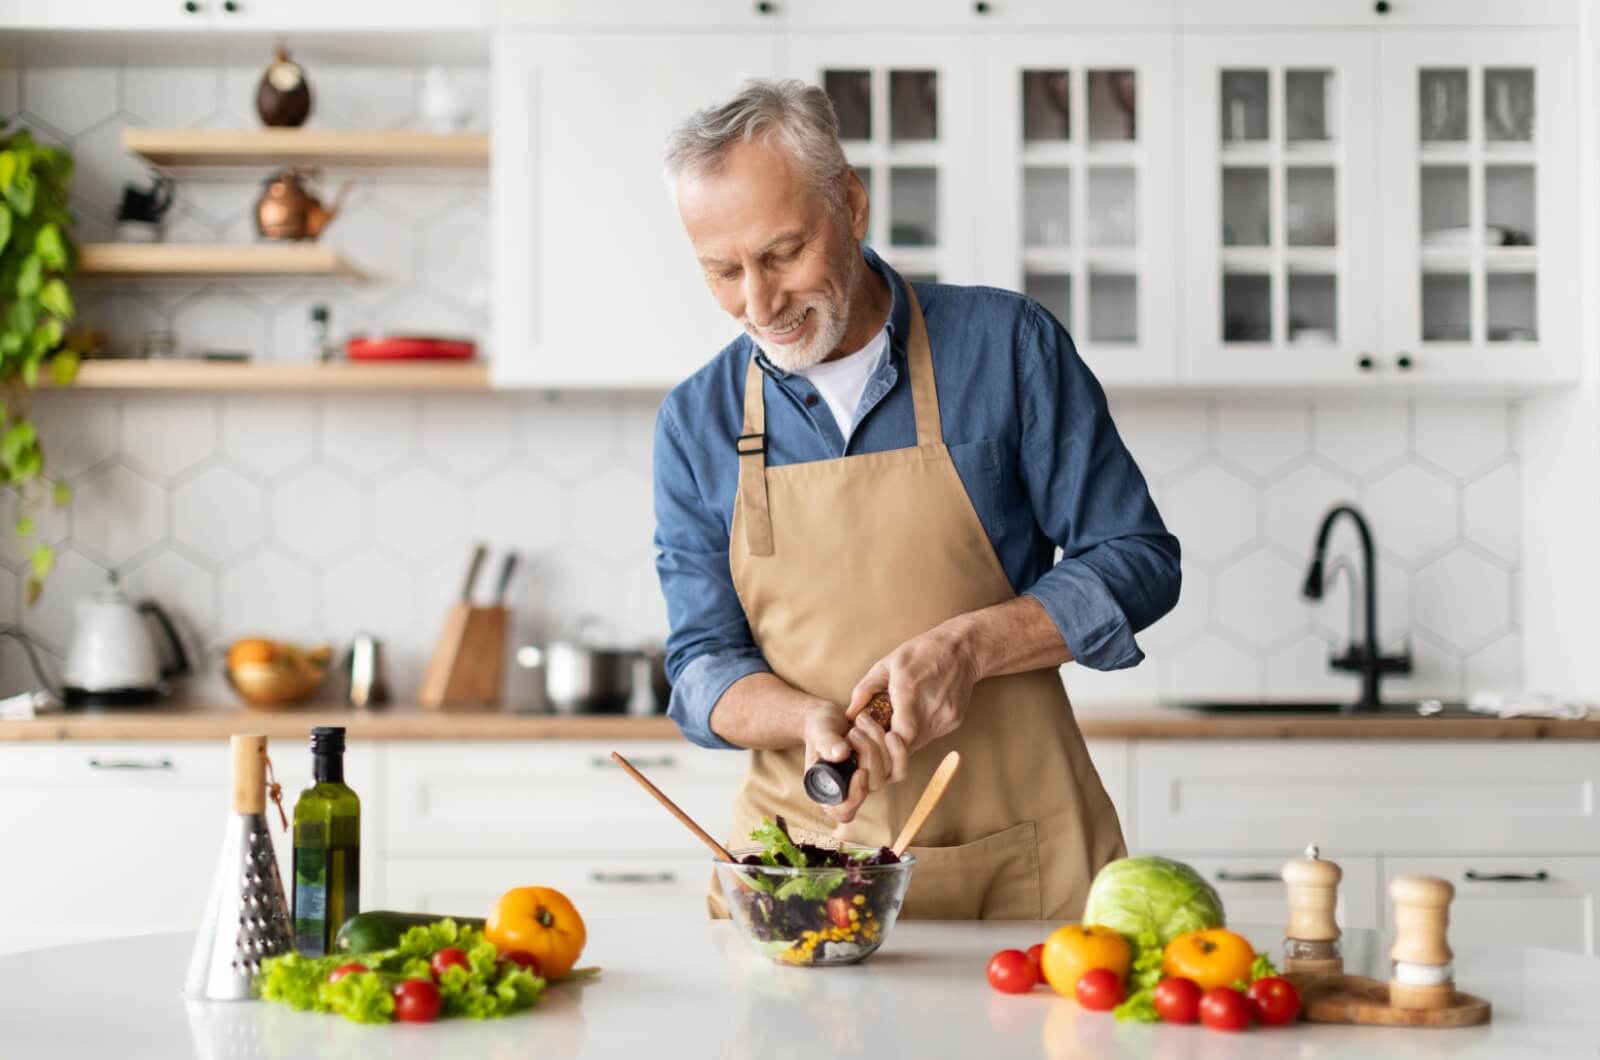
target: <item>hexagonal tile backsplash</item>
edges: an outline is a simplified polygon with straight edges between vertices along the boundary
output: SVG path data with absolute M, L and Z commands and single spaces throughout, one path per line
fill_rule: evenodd
M 570 631 L 581 615 L 595 615 L 617 638 L 660 638 L 666 619 L 652 571 L 649 451 L 657 394 L 354 397 L 42 395 L 37 408 L 53 472 L 75 487 L 74 507 L 40 526 L 62 545 L 60 564 L 39 607 L 22 610 L 15 544 L 0 529 L 0 622 L 19 612 L 58 666 L 73 624 L 72 601 L 94 590 L 114 563 L 131 590 L 167 604 L 198 648 L 250 633 L 341 643 L 362 627 L 384 638 L 391 682 L 402 697 L 414 689 L 446 606 L 457 597 L 471 541 L 522 549 L 527 561 L 511 592 L 518 638 Z M 1176 611 L 1140 638 L 1149 660 L 1134 670 L 1104 675 L 1069 667 L 1069 685 L 1079 702 L 1206 697 L 1347 695 L 1353 679 L 1327 671 L 1329 651 L 1347 635 L 1349 580 L 1341 576 L 1316 608 L 1297 596 L 1316 521 L 1334 501 L 1356 499 L 1370 515 L 1380 553 L 1380 628 L 1390 649 L 1408 637 L 1418 668 L 1394 693 L 1458 695 L 1472 688 L 1517 686 L 1521 657 L 1517 610 L 1521 504 L 1515 410 L 1508 402 L 1116 396 L 1117 422 L 1184 550 L 1184 596 Z M 181 350 L 240 349 L 262 359 L 304 358 L 309 307 L 328 304 L 336 336 L 371 328 L 484 332 L 487 202 L 482 179 L 393 175 L 361 179 L 327 238 L 375 270 L 375 282 L 357 287 L 198 285 L 85 290 L 82 315 L 127 353 L 151 330 L 174 330 Z M 3 71 L 28 123 L 76 151 L 82 239 L 111 239 L 119 185 L 143 172 L 116 144 L 123 124 L 252 126 L 253 68 Z M 324 94 L 313 123 L 349 127 L 409 125 L 416 71 L 312 71 Z M 249 240 L 256 180 L 183 180 L 169 223 L 169 239 Z M 0 694 L 33 686 L 21 652 L 0 641 Z M 188 697 L 228 702 L 212 653 Z M 468 97 L 483 98 L 482 71 L 454 72 Z M 513 669 L 507 697 L 526 702 L 533 693 Z M 1335 553 L 1354 554 L 1348 526 L 1335 534 Z

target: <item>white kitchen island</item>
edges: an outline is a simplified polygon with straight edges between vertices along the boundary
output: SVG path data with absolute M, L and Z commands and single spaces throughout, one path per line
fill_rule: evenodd
M 1443 1031 L 1300 1024 L 1228 1035 L 1195 1026 L 1124 1026 L 1041 989 L 1020 998 L 993 993 L 984 980 L 985 961 L 994 950 L 1036 942 L 1054 925 L 1019 923 L 903 923 L 883 951 L 858 967 L 807 970 L 776 967 L 748 951 L 730 924 L 687 919 L 594 921 L 583 963 L 605 967 L 599 980 L 550 990 L 535 1010 L 500 1021 L 368 1026 L 262 1003 L 188 1003 L 178 993 L 191 942 L 188 934 L 153 934 L 0 956 L 0 1055 L 10 1060 L 66 1060 L 216 1058 L 533 1058 L 607 1057 L 834 1058 L 1185 1057 L 1225 1058 L 1584 1057 L 1600 1056 L 1600 959 L 1513 946 L 1458 955 L 1458 984 L 1493 1001 L 1494 1021 L 1485 1027 Z M 1352 970 L 1372 971 L 1382 957 L 1375 934 L 1357 931 L 1346 940 Z M 1243 928 L 1258 945 L 1277 947 L 1276 930 Z

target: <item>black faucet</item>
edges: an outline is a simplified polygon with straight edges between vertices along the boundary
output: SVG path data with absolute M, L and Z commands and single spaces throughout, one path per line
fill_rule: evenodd
M 1333 669 L 1360 673 L 1362 681 L 1359 699 L 1343 708 L 1350 713 L 1382 710 L 1379 686 L 1380 675 L 1386 673 L 1411 673 L 1412 661 L 1409 651 L 1389 657 L 1379 654 L 1376 613 L 1377 606 L 1375 558 L 1371 532 L 1367 522 L 1357 508 L 1342 503 L 1330 509 L 1321 522 L 1316 538 L 1314 554 L 1302 591 L 1305 598 L 1312 600 L 1322 599 L 1324 589 L 1324 561 L 1327 542 L 1333 525 L 1342 514 L 1354 521 L 1361 542 L 1363 565 L 1364 611 L 1364 644 L 1356 645 L 1353 630 L 1345 654 L 1329 659 Z

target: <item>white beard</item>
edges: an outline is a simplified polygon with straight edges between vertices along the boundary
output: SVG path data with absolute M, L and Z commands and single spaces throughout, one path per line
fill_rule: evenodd
M 822 362 L 839 345 L 848 327 L 850 304 L 858 290 L 864 265 L 858 249 L 851 255 L 851 264 L 845 286 L 846 294 L 842 303 L 832 298 L 810 300 L 800 305 L 787 321 L 777 322 L 788 325 L 798 324 L 807 310 L 814 311 L 816 319 L 812 335 L 801 343 L 785 345 L 766 341 L 746 316 L 740 323 L 772 363 L 784 372 L 791 373 L 801 371 Z M 780 327 L 768 330 L 786 330 Z

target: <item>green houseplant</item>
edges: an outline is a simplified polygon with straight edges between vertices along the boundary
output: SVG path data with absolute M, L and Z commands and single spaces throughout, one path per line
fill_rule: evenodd
M 67 283 L 77 263 L 68 202 L 73 159 L 65 149 L 37 142 L 26 128 L 0 130 L 0 395 L 4 395 L 0 423 L 0 487 L 16 494 L 16 534 L 25 543 L 35 536 L 34 513 L 40 503 L 66 504 L 70 497 L 64 484 L 47 485 L 44 455 L 31 413 L 31 397 L 38 384 L 41 367 L 46 365 L 56 385 L 69 385 L 76 373 L 80 353 L 64 340 L 75 311 Z M 26 595 L 29 603 L 36 601 L 55 561 L 51 545 L 38 541 L 30 546 Z

